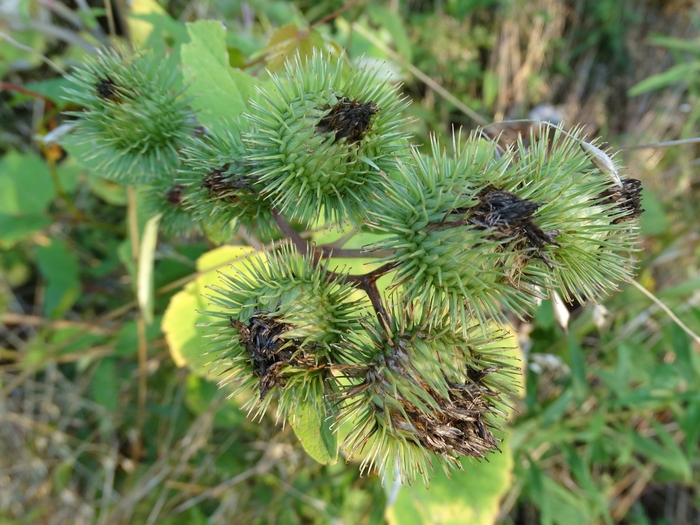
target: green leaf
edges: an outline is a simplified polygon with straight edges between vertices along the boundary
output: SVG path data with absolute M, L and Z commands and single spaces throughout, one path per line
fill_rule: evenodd
M 136 321 L 130 321 L 123 324 L 115 340 L 114 356 L 136 356 L 138 349 L 138 330 Z M 162 334 L 159 324 L 156 323 L 146 326 L 146 340 L 150 341 L 161 336 Z
M 49 99 L 56 105 L 57 109 L 62 111 L 67 104 L 67 100 L 64 98 L 65 96 L 64 88 L 70 86 L 71 82 L 65 77 L 58 77 L 51 79 L 45 80 L 38 82 L 30 82 L 25 87 L 26 89 L 43 95 Z
M 569 342 L 569 348 L 570 364 L 572 372 L 574 392 L 579 402 L 583 401 L 587 395 L 589 387 L 586 377 L 586 370 L 585 359 L 583 355 L 583 351 L 577 340 L 575 335 L 573 332 L 569 332 L 568 336 Z
M 551 510 L 552 522 L 557 525 L 586 525 L 594 522 L 592 514 L 592 508 L 588 500 L 574 492 L 562 486 L 550 478 L 546 476 L 544 478 L 544 497 L 548 499 L 548 504 Z
M 54 239 L 48 246 L 39 246 L 36 250 L 37 264 L 41 273 L 47 282 L 44 300 L 44 313 L 49 317 L 59 317 L 74 304 L 80 293 L 80 283 L 78 275 L 78 263 L 77 256 L 71 251 L 63 240 Z
M 140 310 L 147 325 L 150 325 L 153 321 L 153 280 L 154 258 L 157 241 L 158 225 L 160 221 L 161 215 L 159 214 L 148 220 L 145 226 L 140 245 L 137 275 L 137 298 Z
M 669 226 L 668 219 L 665 213 L 662 205 L 659 199 L 650 191 L 645 187 L 642 192 L 642 200 L 645 210 L 641 218 L 640 225 L 643 236 L 659 235 L 663 234 L 668 230 Z
M 84 333 L 84 328 L 72 327 L 61 328 L 52 333 L 48 343 L 60 347 L 56 355 L 61 355 L 88 350 L 106 342 L 106 337 L 90 333 Z
M 273 72 L 283 71 L 285 67 L 285 62 L 290 59 L 298 52 L 303 59 L 307 57 L 311 56 L 314 45 L 322 49 L 323 44 L 322 39 L 316 31 L 312 30 L 301 29 L 294 22 L 280 27 L 273 33 L 265 49 L 266 59 L 266 65 L 269 70 Z
M 188 409 L 195 415 L 200 415 L 206 412 L 212 403 L 221 392 L 215 383 L 202 378 L 194 374 L 190 374 L 187 379 L 185 394 L 185 403 Z M 233 399 L 229 399 L 220 405 L 214 416 L 214 425 L 227 428 L 236 428 L 241 426 L 246 420 L 246 414 L 240 408 L 237 402 Z
M 44 212 L 56 195 L 55 190 L 48 167 L 40 158 L 32 154 L 23 155 L 15 151 L 10 151 L 0 161 L 0 209 L 3 214 L 14 215 L 19 214 L 38 215 Z
M 300 404 L 301 410 L 290 421 L 292 428 L 308 454 L 320 463 L 328 465 L 337 462 L 338 448 L 337 437 L 330 427 L 334 419 L 326 417 L 323 408 L 312 401 L 306 399 L 306 403 Z
M 93 375 L 90 390 L 93 400 L 100 404 L 112 412 L 116 411 L 118 407 L 118 400 L 119 388 L 118 379 L 116 371 L 116 359 L 109 357 L 104 357 L 98 364 Z
M 178 52 L 181 45 L 189 42 L 189 36 L 184 25 L 178 22 L 167 13 L 153 12 L 138 15 L 130 14 L 129 18 L 145 22 L 152 26 L 152 30 L 144 47 L 149 49 L 153 49 L 156 54 L 166 54 L 168 50 L 174 54 Z
M 90 174 L 88 180 L 91 192 L 95 195 L 109 204 L 119 206 L 126 206 L 128 202 L 126 186 L 122 185 L 117 182 L 105 179 L 98 175 Z
M 461 525 L 467 523 L 471 525 L 493 525 L 499 512 L 499 501 L 512 484 L 513 459 L 508 441 L 501 444 L 502 453 L 497 452 L 488 456 L 488 461 L 474 462 L 468 459 L 462 461 L 465 472 L 455 472 L 449 477 L 441 470 L 434 472 L 429 489 L 420 484 L 399 487 L 395 502 L 386 509 L 386 517 L 389 525 L 431 525 L 435 524 L 448 525 Z
M 247 107 L 247 99 L 252 94 L 255 79 L 242 71 L 231 68 L 228 63 L 227 48 L 225 38 L 225 29 L 219 21 L 199 21 L 187 25 L 187 30 L 192 42 L 182 45 L 182 57 L 183 73 L 187 84 L 187 93 L 193 97 L 193 105 L 200 123 L 212 131 L 221 132 L 229 128 L 223 119 L 236 119 Z
M 671 473 L 676 475 L 682 481 L 689 482 L 692 477 L 691 469 L 688 461 L 680 448 L 673 440 L 666 430 L 654 420 L 650 420 L 651 425 L 653 425 L 662 444 L 650 438 L 645 437 L 630 429 L 628 432 L 635 450 L 644 455 L 651 461 L 664 468 Z
M 41 215 L 16 215 L 0 214 L 0 247 L 5 248 L 9 248 L 21 240 L 48 226 L 52 223 L 52 218 Z
M 211 322 L 211 318 L 197 312 L 209 308 L 208 302 L 203 295 L 207 293 L 206 286 L 219 283 L 218 270 L 223 269 L 230 264 L 239 266 L 242 260 L 254 253 L 252 248 L 240 246 L 222 246 L 203 255 L 197 260 L 197 268 L 200 274 L 196 280 L 188 284 L 184 289 L 173 296 L 163 317 L 162 326 L 172 357 L 178 367 L 188 367 L 195 373 L 215 381 L 219 379 L 217 374 L 211 374 L 210 357 L 206 355 L 208 340 L 202 337 L 203 330 L 196 327 L 197 324 Z
M 629 97 L 636 96 L 646 92 L 663 88 L 670 85 L 688 81 L 697 76 L 700 71 L 700 61 L 698 62 L 677 64 L 664 72 L 647 78 L 631 88 L 628 92 Z
M 482 96 L 484 107 L 488 109 L 491 109 L 495 103 L 498 93 L 499 78 L 492 70 L 488 69 L 483 73 L 483 94 Z
M 649 38 L 650 43 L 672 50 L 690 53 L 696 56 L 700 57 L 700 47 L 697 40 L 689 40 L 674 38 L 659 34 L 655 34 Z

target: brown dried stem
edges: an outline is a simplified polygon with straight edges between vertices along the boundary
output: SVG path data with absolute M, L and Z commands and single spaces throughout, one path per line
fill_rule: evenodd
M 391 271 L 398 265 L 393 261 L 365 274 L 355 274 L 343 276 L 334 272 L 329 272 L 329 279 L 344 279 L 358 289 L 363 291 L 367 294 L 380 322 L 384 323 L 388 321 L 386 312 L 377 285 L 377 280 L 382 276 Z M 336 249 L 330 246 L 321 245 L 317 247 L 312 246 L 315 264 L 323 257 L 333 256 L 350 258 L 383 257 L 394 252 L 386 251 L 364 252 L 364 250 Z M 274 207 L 271 212 L 282 234 L 294 244 L 299 254 L 303 256 L 308 253 L 310 245 L 289 223 Z

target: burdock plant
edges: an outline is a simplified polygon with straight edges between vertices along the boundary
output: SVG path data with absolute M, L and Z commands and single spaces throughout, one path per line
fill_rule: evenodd
M 88 157 L 105 176 L 135 184 L 148 183 L 145 200 L 151 214 L 159 214 L 166 233 L 229 231 L 236 224 L 264 241 L 267 247 L 246 262 L 221 274 L 221 282 L 208 293 L 210 322 L 201 327 L 212 368 L 221 374 L 221 386 L 242 397 L 256 418 L 273 409 L 280 420 L 298 423 L 311 408 L 326 429 L 342 437 L 340 448 L 346 458 L 362 457 L 362 470 L 399 475 L 408 482 L 420 474 L 427 481 L 435 459 L 447 469 L 461 467 L 460 457 L 484 458 L 495 450 L 520 369 L 507 355 L 505 312 L 524 318 L 533 314 L 541 299 L 556 291 L 568 301 L 595 301 L 632 277 L 640 210 L 639 182 L 599 167 L 613 162 L 577 130 L 569 131 L 540 123 L 528 146 L 520 142 L 504 149 L 479 131 L 455 136 L 447 148 L 435 137 L 425 150 L 409 143 L 400 90 L 380 78 L 377 69 L 318 53 L 291 58 L 284 73 L 274 76 L 259 89 L 245 112 L 216 131 L 200 127 L 186 97 L 175 86 L 178 72 L 166 61 L 106 53 L 72 75 L 71 99 L 82 106 L 74 140 L 91 146 Z M 316 245 L 299 232 L 324 227 L 344 232 L 340 242 Z M 374 261 L 371 271 L 353 274 L 336 257 L 364 257 Z M 370 233 L 373 241 L 360 250 L 343 249 L 343 239 Z

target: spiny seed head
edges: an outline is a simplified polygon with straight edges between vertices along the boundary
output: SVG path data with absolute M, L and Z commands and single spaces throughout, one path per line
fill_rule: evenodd
M 502 305 L 519 316 L 534 310 L 536 300 L 549 290 L 560 288 L 565 299 L 593 300 L 632 276 L 631 253 L 635 251 L 638 234 L 634 218 L 634 200 L 621 193 L 613 181 L 601 174 L 577 143 L 575 135 L 548 133 L 534 140 L 529 147 L 498 154 L 493 145 L 473 135 L 451 155 L 442 152 L 434 140 L 432 158 L 415 151 L 413 163 L 400 163 L 399 168 L 405 182 L 399 181 L 388 190 L 388 198 L 377 202 L 372 213 L 375 226 L 391 235 L 376 246 L 395 252 L 382 260 L 398 264 L 393 286 L 440 315 L 451 315 L 455 328 L 465 325 L 472 314 L 483 322 L 499 316 Z
M 359 330 L 360 306 L 352 297 L 353 289 L 349 284 L 333 279 L 324 267 L 316 267 L 311 257 L 301 257 L 288 245 L 279 252 L 267 253 L 254 258 L 230 275 L 223 275 L 221 286 L 212 287 L 211 304 L 218 309 L 207 312 L 221 321 L 212 325 L 216 348 L 210 351 L 217 365 L 225 370 L 224 384 L 240 381 L 240 390 L 252 390 L 258 392 L 251 405 L 259 416 L 264 412 L 269 402 L 268 392 L 278 391 L 278 417 L 288 417 L 302 397 L 300 389 L 309 381 L 325 392 L 324 382 L 329 378 L 331 364 L 336 361 L 333 348 L 349 333 Z
M 195 234 L 200 234 L 202 230 L 200 224 L 187 209 L 186 204 L 191 195 L 187 187 L 181 184 L 175 179 L 156 181 L 150 186 L 140 188 L 138 195 L 139 208 L 149 217 L 160 215 L 159 229 L 167 236 L 176 237 L 188 237 Z
M 159 179 L 167 179 L 179 165 L 179 153 L 194 132 L 194 115 L 183 92 L 172 87 L 178 84 L 178 72 L 169 63 L 144 52 L 128 58 L 115 51 L 101 51 L 81 68 L 74 70 L 68 77 L 74 87 L 66 90 L 66 98 L 85 109 L 70 114 L 78 118 L 77 126 L 67 142 L 91 145 L 82 155 L 82 161 L 108 178 L 125 180 L 131 183 L 149 183 Z
M 257 227 L 262 238 L 268 238 L 274 234 L 275 229 L 270 202 L 262 196 L 263 185 L 259 182 L 259 177 L 253 174 L 254 169 L 245 158 L 245 150 L 238 133 L 239 123 L 230 122 L 230 131 L 223 135 L 212 134 L 192 139 L 191 144 L 183 151 L 183 165 L 179 173 L 182 183 L 190 188 L 194 197 L 188 201 L 188 206 L 194 216 L 217 229 L 230 224 L 232 228 L 243 226 L 249 229 Z
M 251 126 L 249 131 L 243 133 L 247 160 L 254 169 L 252 173 L 259 177 L 263 193 L 284 216 L 307 226 L 317 221 L 320 214 L 325 222 L 340 222 L 349 219 L 359 223 L 385 186 L 385 174 L 394 170 L 395 157 L 406 152 L 408 134 L 402 130 L 405 121 L 400 115 L 407 102 L 398 96 L 397 89 L 378 79 L 378 71 L 358 64 L 350 71 L 344 71 L 342 59 L 332 62 L 318 51 L 304 63 L 298 55 L 288 63 L 286 75 L 272 77 L 273 89 L 260 89 L 259 101 L 251 101 L 251 113 L 246 115 Z
M 342 446 L 350 457 L 364 450 L 366 455 L 362 468 L 382 475 L 399 466 L 403 480 L 409 482 L 420 472 L 427 480 L 432 454 L 447 468 L 460 468 L 459 459 L 464 456 L 482 458 L 499 447 L 492 431 L 505 417 L 505 397 L 513 391 L 516 369 L 503 352 L 502 331 L 490 324 L 485 331 L 474 326 L 463 335 L 457 335 L 445 324 L 431 326 L 431 316 L 426 312 L 422 313 L 399 297 L 389 315 L 389 324 L 382 326 L 367 327 L 368 338 L 360 336 L 352 344 L 357 345 L 365 363 L 346 373 L 344 387 L 339 391 L 341 422 L 353 422 L 353 429 Z

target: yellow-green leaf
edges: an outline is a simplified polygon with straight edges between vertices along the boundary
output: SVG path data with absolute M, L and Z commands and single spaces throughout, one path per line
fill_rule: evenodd
M 215 381 L 219 378 L 211 373 L 210 356 L 206 355 L 206 346 L 207 340 L 202 337 L 204 331 L 195 325 L 211 322 L 211 318 L 199 312 L 209 307 L 208 301 L 204 295 L 208 292 L 206 286 L 218 283 L 219 279 L 217 270 L 226 270 L 228 265 L 240 266 L 242 260 L 254 253 L 254 249 L 242 246 L 223 246 L 204 254 L 197 260 L 198 277 L 181 291 L 173 296 L 163 317 L 162 326 L 172 357 L 178 367 L 188 367 L 197 374 Z
M 419 483 L 409 486 L 400 486 L 394 502 L 387 507 L 386 518 L 390 525 L 493 525 L 499 512 L 499 502 L 511 485 L 513 461 L 508 442 L 501 443 L 502 453 L 497 452 L 488 456 L 488 461 L 474 462 L 468 459 L 461 460 L 465 471 L 453 473 L 449 478 L 440 468 L 432 477 L 430 489 Z
M 330 428 L 333 418 L 329 419 L 325 417 L 324 411 L 313 402 L 307 401 L 302 407 L 299 413 L 294 415 L 290 422 L 293 429 L 307 453 L 317 461 L 323 464 L 334 464 L 337 460 L 338 447 L 336 434 Z
M 252 94 L 255 81 L 250 75 L 229 66 L 224 27 L 219 21 L 200 21 L 186 25 L 191 41 L 183 45 L 181 54 L 182 58 L 183 72 L 187 86 L 187 93 L 193 97 L 192 105 L 196 111 L 199 122 L 210 130 L 222 132 L 228 127 L 225 119 L 233 119 L 240 115 L 247 107 L 247 99 Z

